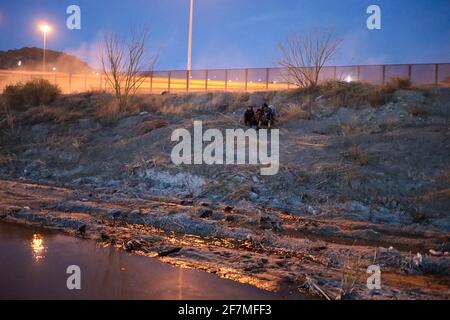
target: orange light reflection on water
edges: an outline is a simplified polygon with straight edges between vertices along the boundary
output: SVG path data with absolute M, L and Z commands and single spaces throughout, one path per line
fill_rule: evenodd
M 33 256 L 35 260 L 35 261 L 39 261 L 43 259 L 45 251 L 44 240 L 43 236 L 42 236 L 38 234 L 34 234 L 31 243 L 31 247 L 33 252 Z

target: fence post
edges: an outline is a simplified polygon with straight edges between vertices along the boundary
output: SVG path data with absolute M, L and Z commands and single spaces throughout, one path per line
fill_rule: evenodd
M 245 92 L 249 91 L 248 90 L 248 68 L 246 68 L 245 71 Z
M 205 70 L 205 92 L 208 92 L 208 83 L 209 71 L 207 70 Z
M 385 79 L 386 81 L 385 77 L 386 69 L 386 65 L 382 65 L 382 84 L 385 85 Z
M 170 93 L 171 87 L 171 71 L 169 71 L 168 78 L 168 93 Z
M 187 70 L 186 73 L 186 91 L 189 92 L 190 80 L 190 70 Z
M 408 66 L 408 78 L 411 83 L 412 80 L 412 66 L 410 63 Z
M 360 67 L 358 64 L 357 69 L 357 80 L 359 83 L 360 79 Z
M 69 93 L 73 92 L 72 91 L 71 87 L 72 79 L 72 73 L 69 73 Z
M 334 71 L 333 76 L 335 82 L 337 79 L 337 66 L 334 66 L 334 68 L 333 73 Z
M 436 64 L 435 67 L 435 85 L 437 86 L 439 83 L 439 64 Z
M 228 69 L 225 69 L 225 91 L 227 91 L 228 85 Z
M 150 94 L 154 93 L 153 92 L 153 71 L 151 71 L 150 74 Z
M 270 89 L 269 88 L 269 76 L 270 68 L 266 68 L 266 90 Z

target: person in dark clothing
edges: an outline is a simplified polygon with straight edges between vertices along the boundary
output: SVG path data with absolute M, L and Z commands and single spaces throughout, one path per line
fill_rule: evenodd
M 246 126 L 252 127 L 256 125 L 256 117 L 255 113 L 253 109 L 253 106 L 249 106 L 245 112 L 244 115 L 244 122 Z
M 256 128 L 259 129 L 261 127 L 264 115 L 264 111 L 263 107 L 259 107 L 261 108 L 258 108 L 255 114 Z
M 257 112 L 258 116 L 258 128 L 260 128 L 264 126 L 267 127 L 269 124 L 270 111 L 268 106 L 265 102 Z

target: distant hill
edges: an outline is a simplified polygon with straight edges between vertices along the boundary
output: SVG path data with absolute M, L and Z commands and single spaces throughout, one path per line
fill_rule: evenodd
M 24 48 L 5 51 L 0 51 L 0 69 L 7 70 L 27 70 L 38 71 L 42 70 L 43 53 L 43 49 L 34 47 L 30 48 L 25 46 Z M 52 71 L 54 67 L 59 72 L 65 72 L 80 73 L 92 71 L 92 68 L 86 63 L 75 56 L 60 52 L 46 49 L 46 63 L 47 71 Z

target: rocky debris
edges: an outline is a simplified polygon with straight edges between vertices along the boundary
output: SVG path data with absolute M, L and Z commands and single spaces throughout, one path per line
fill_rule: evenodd
M 211 218 L 213 214 L 213 211 L 209 209 L 205 208 L 202 208 L 199 213 L 199 217 L 204 219 L 207 218 Z
M 224 212 L 228 213 L 233 211 L 234 207 L 230 206 L 225 206 L 223 210 Z
M 81 225 L 83 226 L 80 226 L 77 230 L 78 233 L 82 235 L 85 235 L 87 230 L 87 226 L 85 225 Z
M 140 250 L 145 243 L 144 241 L 140 240 L 136 240 L 132 239 L 134 240 L 130 240 L 126 242 L 125 242 L 123 246 L 126 251 L 133 251 Z
M 280 218 L 276 215 L 272 214 L 262 214 L 260 218 L 259 223 L 261 228 L 264 229 L 280 230 L 281 228 L 282 222 Z
M 182 248 L 180 247 L 166 247 L 168 248 L 163 248 L 158 252 L 158 256 L 160 257 L 164 257 L 180 252 Z

